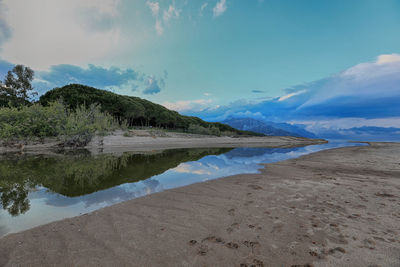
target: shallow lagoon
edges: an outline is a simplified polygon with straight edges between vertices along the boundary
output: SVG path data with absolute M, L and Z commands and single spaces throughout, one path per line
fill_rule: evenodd
M 86 151 L 80 151 L 72 153 L 61 153 L 49 155 L 8 154 L 0 156 L 0 236 L 20 231 L 61 219 L 75 216 L 86 213 L 117 203 L 160 191 L 227 176 L 244 173 L 257 173 L 261 167 L 260 163 L 270 163 L 292 158 L 330 148 L 359 145 L 354 143 L 334 142 L 326 144 L 295 148 L 202 148 L 166 150 L 143 154 L 131 153 L 127 152 L 119 155 L 109 154 L 92 155 Z

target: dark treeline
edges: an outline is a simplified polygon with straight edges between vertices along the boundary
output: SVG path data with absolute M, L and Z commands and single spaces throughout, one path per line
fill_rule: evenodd
M 196 117 L 184 116 L 175 111 L 170 110 L 161 105 L 156 104 L 141 98 L 131 96 L 119 95 L 112 92 L 78 84 L 71 84 L 60 88 L 56 88 L 48 92 L 41 96 L 39 102 L 45 106 L 52 102 L 62 100 L 62 102 L 70 108 L 73 109 L 82 105 L 90 106 L 92 104 L 100 104 L 102 111 L 113 115 L 121 124 L 126 122 L 129 127 L 135 126 L 148 127 L 150 126 L 168 129 L 183 130 L 193 129 L 194 127 L 211 128 L 217 129 L 220 132 L 231 133 L 237 135 L 258 135 L 254 133 L 244 131 L 240 131 L 222 123 L 210 123 Z

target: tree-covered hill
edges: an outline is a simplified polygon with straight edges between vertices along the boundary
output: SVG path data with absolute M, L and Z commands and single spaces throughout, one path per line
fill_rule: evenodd
M 191 127 L 196 126 L 200 126 L 206 128 L 216 128 L 222 132 L 231 132 L 240 135 L 261 135 L 255 133 L 237 130 L 227 125 L 220 123 L 212 123 L 204 121 L 200 118 L 180 115 L 178 112 L 169 110 L 165 107 L 137 97 L 116 94 L 112 92 L 78 84 L 71 84 L 60 88 L 55 88 L 41 96 L 39 102 L 43 105 L 47 105 L 51 102 L 58 101 L 60 98 L 69 108 L 74 109 L 83 104 L 87 106 L 97 103 L 101 105 L 102 111 L 110 113 L 121 123 L 125 121 L 131 126 L 149 126 L 166 128 L 171 129 L 176 129 L 187 130 Z

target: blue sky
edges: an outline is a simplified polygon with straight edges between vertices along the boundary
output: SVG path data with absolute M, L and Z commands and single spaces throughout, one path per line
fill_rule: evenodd
M 283 109 L 292 116 L 283 116 L 282 120 L 297 121 L 354 118 L 369 120 L 381 118 L 396 125 L 400 112 L 395 103 L 382 101 L 397 100 L 400 90 L 396 85 L 400 59 L 400 1 L 396 0 L 300 0 L 155 0 L 151 1 L 105 0 L 0 0 L 0 77 L 13 64 L 24 64 L 36 70 L 36 87 L 40 92 L 69 83 L 78 82 L 148 99 L 187 114 L 195 114 L 205 118 L 214 119 L 226 115 L 226 109 L 235 111 L 234 107 L 242 106 L 238 110 L 277 119 Z M 320 112 L 323 108 L 296 111 L 302 105 L 315 106 L 317 101 L 332 112 Z M 358 70 L 357 82 L 342 74 L 351 70 Z M 372 83 L 365 73 L 375 73 L 375 67 L 382 72 Z M 386 102 L 386 109 L 382 107 L 368 112 L 365 107 Z M 341 97 L 349 101 L 346 113 L 343 107 L 337 108 L 335 103 L 342 103 Z M 282 98 L 287 101 L 301 101 L 292 105 L 276 100 Z M 276 111 L 274 116 L 265 111 L 273 107 Z M 367 70 L 359 68 L 365 63 L 371 68 Z M 389 57 L 382 66 L 381 57 Z M 384 99 L 380 98 L 382 91 L 385 87 Z M 293 109 L 287 112 L 287 104 Z

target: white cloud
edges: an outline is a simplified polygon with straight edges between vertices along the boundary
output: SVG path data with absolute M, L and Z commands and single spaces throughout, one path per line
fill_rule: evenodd
M 277 100 L 279 101 L 283 101 L 288 99 L 294 96 L 299 95 L 306 92 L 306 90 L 303 90 L 299 91 L 292 93 L 282 96 Z
M 400 55 L 396 54 L 392 54 L 390 55 L 382 55 L 378 56 L 375 62 L 371 62 L 361 63 L 354 66 L 346 70 L 340 74 L 339 73 L 339 77 L 343 77 L 350 78 L 358 80 L 369 81 L 376 78 L 396 73 L 400 71 Z
M 369 97 L 373 98 L 380 97 L 385 97 L 400 94 L 399 88 L 400 80 L 400 55 L 396 54 L 389 55 L 381 55 L 373 62 L 361 63 L 340 73 L 319 81 L 310 84 L 298 87 L 302 90 L 305 88 L 310 92 L 310 97 L 300 108 L 324 102 L 330 99 L 341 97 Z
M 164 102 L 162 105 L 169 109 L 174 110 L 180 112 L 188 110 L 193 111 L 201 111 L 212 106 L 213 100 L 209 99 L 199 99 L 195 100 L 189 100 L 173 102 Z
M 213 13 L 215 17 L 222 15 L 226 10 L 227 8 L 226 4 L 226 0 L 219 0 L 216 4 L 216 5 L 213 9 Z
M 9 62 L 26 64 L 35 69 L 42 70 L 47 69 L 49 66 L 57 64 L 68 64 L 83 65 L 90 61 L 93 62 L 105 56 L 109 52 L 113 50 L 120 40 L 120 32 L 118 28 L 112 27 L 106 27 L 101 30 L 98 29 L 93 31 L 82 25 L 82 21 L 79 16 L 81 11 L 93 10 L 95 15 L 94 19 L 97 21 L 102 21 L 101 16 L 110 18 L 118 16 L 118 1 L 114 0 L 37 0 L 25 1 L 5 0 L 4 4 L 7 8 L 5 19 L 12 30 L 12 36 L 8 41 L 4 43 L 0 56 Z M 90 20 L 90 12 L 88 12 L 89 16 L 87 19 Z
M 378 56 L 377 62 L 375 63 L 379 64 L 382 64 L 396 62 L 400 62 L 400 54 L 396 54 L 394 53 L 392 54 L 386 54 Z
M 153 15 L 154 16 L 158 16 L 160 9 L 159 3 L 158 2 L 154 2 L 148 1 L 146 3 L 149 8 L 150 8 Z
M 209 170 L 212 169 L 216 170 L 215 169 L 216 166 L 213 165 L 211 168 L 208 166 L 206 166 L 199 162 L 195 162 L 197 163 L 188 164 L 190 163 L 182 163 L 177 167 L 172 170 L 179 173 L 187 173 L 201 175 L 210 175 L 213 173 Z

